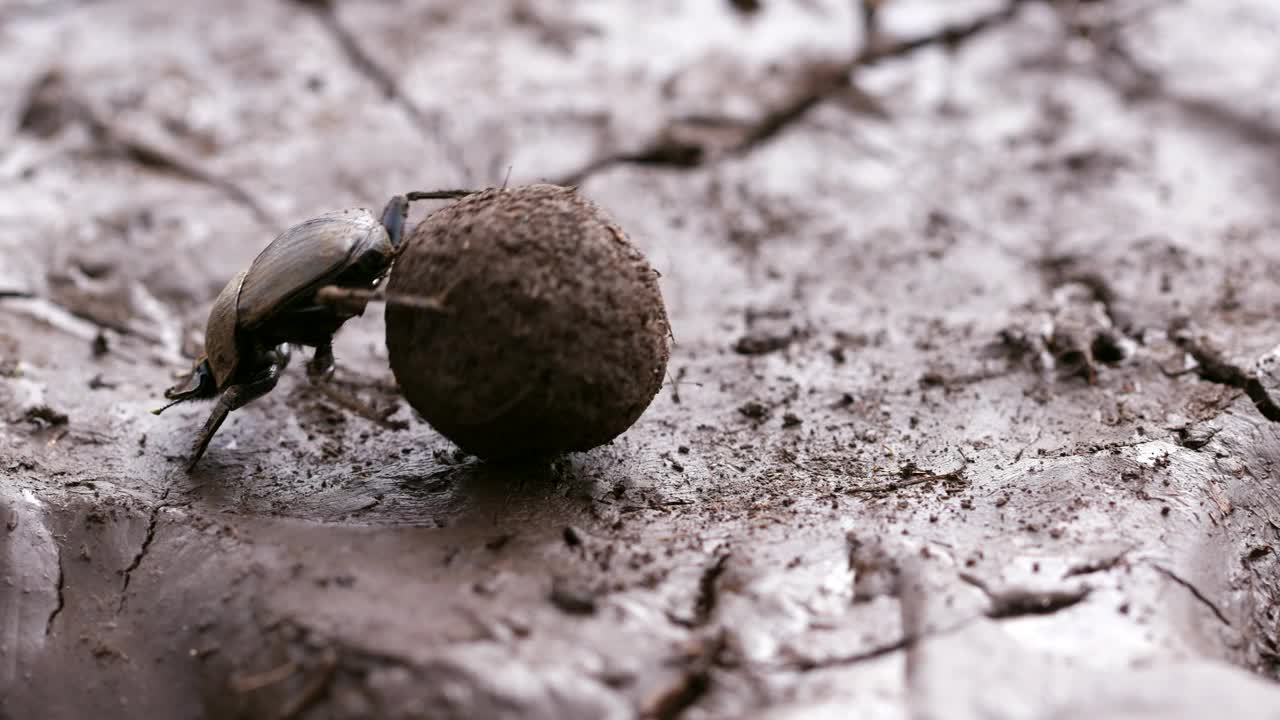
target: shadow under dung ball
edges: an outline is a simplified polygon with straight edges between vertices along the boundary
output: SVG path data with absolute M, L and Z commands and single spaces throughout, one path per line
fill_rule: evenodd
M 604 210 L 565 186 L 534 185 L 507 189 L 491 189 L 464 198 L 430 215 L 416 227 L 392 271 L 388 287 L 387 340 L 391 366 L 406 399 L 433 427 L 468 452 L 488 459 L 509 459 L 585 450 L 609 442 L 639 419 L 663 383 L 669 354 L 669 324 L 655 271 Z M 405 296 L 439 304 L 433 310 L 396 302 Z

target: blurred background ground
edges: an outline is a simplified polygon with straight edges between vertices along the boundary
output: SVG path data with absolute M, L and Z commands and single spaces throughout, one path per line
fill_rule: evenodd
M 0 513 L 0 717 L 805 717 L 1278 717 L 1280 434 L 1247 393 L 1254 361 L 1280 343 L 1280 105 L 1280 12 L 1266 0 L 1127 2 L 761 0 L 757 2 L 426 2 L 358 0 L 201 3 L 0 1 Z M 640 422 L 611 445 L 540 467 L 497 468 L 458 453 L 395 394 L 377 308 L 341 331 L 337 377 L 409 429 L 372 424 L 314 389 L 295 365 L 272 394 L 233 414 L 194 474 L 181 466 L 204 407 L 147 414 L 199 350 L 209 302 L 283 227 L 332 209 L 379 206 L 396 191 L 566 181 L 611 211 L 660 272 L 675 335 L 669 381 Z M 1041 357 L 1065 361 L 1093 355 L 1091 366 L 1045 372 Z

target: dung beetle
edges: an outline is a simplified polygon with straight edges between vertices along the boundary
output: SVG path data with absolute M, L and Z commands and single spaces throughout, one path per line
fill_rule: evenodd
M 212 413 L 197 436 L 187 470 L 194 468 L 229 413 L 272 391 L 290 359 L 290 344 L 316 348 L 306 372 L 314 379 L 326 378 L 333 370 L 332 337 L 347 320 L 360 315 L 400 251 L 410 200 L 450 199 L 472 194 L 464 189 L 409 193 L 392 197 L 379 218 L 365 208 L 328 213 L 291 227 L 275 238 L 246 269 L 233 277 L 215 300 L 206 325 L 205 355 L 198 359 L 188 379 L 164 392 L 170 403 L 152 412 L 157 415 L 180 402 L 218 397 Z M 322 289 L 337 289 L 342 298 L 317 297 Z

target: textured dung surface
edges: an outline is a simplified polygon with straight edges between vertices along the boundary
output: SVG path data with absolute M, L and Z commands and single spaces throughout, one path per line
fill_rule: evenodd
M 663 383 L 668 357 L 669 326 L 655 271 L 606 212 L 570 188 L 544 184 L 506 189 L 493 189 L 461 200 L 429 216 L 415 228 L 387 286 L 391 296 L 434 298 L 442 305 L 441 313 L 393 304 L 387 311 L 387 343 L 392 369 L 407 399 L 430 424 L 470 453 L 492 458 L 586 450 L 610 441 L 638 419 Z

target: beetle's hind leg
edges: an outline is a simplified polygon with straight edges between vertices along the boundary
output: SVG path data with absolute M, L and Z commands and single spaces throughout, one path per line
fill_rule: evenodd
M 308 378 L 314 381 L 319 380 L 327 380 L 332 377 L 335 369 L 332 343 L 326 343 L 317 347 L 307 367 Z
M 229 413 L 270 392 L 276 385 L 282 371 L 287 364 L 289 356 L 287 348 L 283 346 L 272 351 L 272 361 L 258 374 L 243 383 L 231 385 L 219 397 L 205 425 L 197 436 L 192 455 L 187 465 L 187 470 L 191 471 L 206 451 L 213 437 L 225 420 Z

